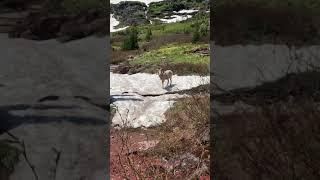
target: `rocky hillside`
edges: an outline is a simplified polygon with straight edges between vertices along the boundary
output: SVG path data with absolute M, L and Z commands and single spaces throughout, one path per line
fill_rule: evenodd
M 205 0 L 182 0 L 178 1 L 172 0 L 165 0 L 163 1 L 155 2 L 151 2 L 148 7 L 145 3 L 135 1 L 121 2 L 117 4 L 111 4 L 111 14 L 114 14 L 114 17 L 120 22 L 120 26 L 129 26 L 133 24 L 149 24 L 151 20 L 156 22 L 156 18 L 162 18 L 170 16 L 181 10 L 197 9 L 198 10 L 209 10 L 209 1 Z M 184 13 L 179 13 L 180 15 Z M 127 15 L 130 14 L 130 16 Z
M 114 17 L 118 20 L 124 25 L 139 24 L 149 23 L 149 22 L 146 17 L 145 12 L 147 10 L 147 6 L 144 3 L 136 1 L 130 1 L 126 2 L 121 2 L 117 4 L 111 4 L 111 14 L 114 14 Z M 130 14 L 130 16 L 127 15 Z
M 181 0 L 177 1 L 173 0 L 165 0 L 163 1 L 150 3 L 150 5 L 148 9 L 148 16 L 151 17 L 163 17 L 169 15 L 171 15 L 174 11 L 178 11 L 188 9 L 209 10 L 209 1 L 207 0 Z

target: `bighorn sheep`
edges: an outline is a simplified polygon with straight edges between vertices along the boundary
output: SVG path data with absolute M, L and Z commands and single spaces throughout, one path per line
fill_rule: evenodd
M 172 84 L 172 80 L 173 72 L 170 70 L 166 70 L 166 71 L 162 69 L 161 68 L 158 72 L 158 74 L 162 82 L 162 87 L 163 89 L 163 84 L 166 79 L 167 81 L 167 85 L 165 86 L 168 86 L 169 82 L 170 79 L 170 85 Z

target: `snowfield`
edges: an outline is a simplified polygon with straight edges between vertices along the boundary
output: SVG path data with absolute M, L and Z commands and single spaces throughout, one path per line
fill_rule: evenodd
M 188 95 L 170 94 L 160 95 L 170 91 L 176 91 L 190 89 L 200 85 L 209 83 L 209 77 L 191 76 L 180 76 L 174 75 L 172 79 L 172 85 L 164 90 L 161 86 L 161 82 L 158 76 L 154 74 L 140 73 L 132 75 L 110 73 L 110 90 L 111 100 L 118 110 L 112 121 L 112 125 L 118 125 L 121 127 L 125 125 L 136 128 L 139 127 L 146 127 L 155 126 L 165 121 L 164 113 L 172 106 L 176 98 L 182 98 Z M 156 96 L 142 96 L 147 94 L 150 95 L 158 95 Z

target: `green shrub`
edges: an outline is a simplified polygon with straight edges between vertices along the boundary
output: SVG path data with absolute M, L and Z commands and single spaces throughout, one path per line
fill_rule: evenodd
M 192 43 L 195 43 L 199 41 L 200 39 L 200 35 L 199 30 L 200 29 L 196 28 L 193 33 L 192 36 Z
M 147 30 L 146 37 L 146 41 L 150 41 L 152 38 L 152 32 L 150 28 Z
M 183 30 L 184 34 L 189 34 L 190 32 L 189 28 L 184 28 Z
M 134 26 L 129 29 L 129 33 L 125 39 L 123 43 L 122 48 L 124 50 L 130 50 L 139 49 L 138 40 L 138 32 L 136 27 Z
M 208 26 L 206 24 L 202 23 L 199 27 L 199 33 L 201 37 L 202 35 L 202 37 L 207 35 L 208 33 Z
M 208 14 L 203 13 L 199 13 L 194 17 L 195 19 L 191 26 L 193 29 L 192 38 L 192 42 L 194 43 L 199 41 L 202 37 L 206 37 L 208 35 L 209 31 L 209 23 Z
M 15 147 L 6 142 L 2 141 L 0 141 L 0 169 L 4 170 L 7 172 L 12 173 L 16 164 L 19 162 L 19 156 L 21 152 Z

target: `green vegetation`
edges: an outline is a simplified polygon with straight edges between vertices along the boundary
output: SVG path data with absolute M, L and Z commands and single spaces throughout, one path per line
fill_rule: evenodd
M 136 29 L 138 33 L 138 40 L 141 41 L 140 44 L 144 44 L 144 39 L 147 43 L 149 41 L 147 37 L 151 30 L 152 39 L 153 38 L 160 37 L 165 35 L 176 34 L 184 34 L 188 35 L 189 34 L 191 35 L 195 30 L 195 28 L 198 28 L 202 37 L 207 37 L 207 43 L 209 39 L 208 35 L 210 30 L 209 25 L 209 14 L 207 13 L 199 13 L 199 14 L 187 20 L 181 22 L 171 23 L 166 23 L 162 24 L 158 23 L 146 25 L 138 25 L 137 24 Z M 122 42 L 125 36 L 130 33 L 130 29 L 128 29 L 121 31 L 112 33 L 111 36 L 111 40 L 113 45 L 115 45 L 119 46 L 119 42 Z
M 195 43 L 199 41 L 200 39 L 200 34 L 198 29 L 195 29 L 192 36 L 192 42 Z
M 122 49 L 125 50 L 132 50 L 137 49 L 139 48 L 138 41 L 138 32 L 135 26 L 134 26 L 129 29 L 129 32 L 127 36 L 123 42 Z
M 150 27 L 155 35 L 160 36 L 165 34 L 176 33 L 182 33 L 191 29 L 192 22 L 191 21 L 187 21 L 185 22 L 179 22 L 175 23 L 163 24 L 154 25 L 150 26 Z
M 201 11 L 191 18 L 184 21 L 173 23 L 164 23 L 154 20 L 152 24 L 138 24 L 133 28 L 129 28 L 125 30 L 112 33 L 111 36 L 111 40 L 113 49 L 112 54 L 112 63 L 121 65 L 115 72 L 128 73 L 136 73 L 140 72 L 155 73 L 158 68 L 164 66 L 166 68 L 175 69 L 175 73 L 179 75 L 194 74 L 208 74 L 209 55 L 201 53 L 195 51 L 198 49 L 206 49 L 203 51 L 208 51 L 209 43 L 209 13 Z M 136 57 L 132 61 L 128 61 L 128 57 L 132 56 Z
M 166 24 L 161 24 L 143 25 L 139 25 L 138 24 L 137 29 L 139 36 L 140 39 L 144 39 L 149 29 L 152 31 L 152 35 L 155 36 L 159 36 L 167 34 L 173 34 L 186 33 L 190 33 L 191 31 L 193 22 L 189 20 L 186 20 L 188 21 L 174 23 Z M 115 40 L 125 36 L 127 34 L 128 34 L 129 29 L 127 29 L 125 30 L 112 33 L 112 37 L 111 38 Z M 115 41 L 114 41 L 115 43 L 117 42 Z
M 140 56 L 139 56 L 131 63 L 136 64 L 157 64 L 168 63 L 172 64 L 179 63 L 202 64 L 200 63 L 208 64 L 210 60 L 208 56 L 203 56 L 203 55 L 191 52 L 193 50 L 200 48 L 207 48 L 210 46 L 207 44 L 194 44 L 188 43 L 190 44 L 171 44 L 164 46 L 159 49 L 150 51 L 145 53 Z M 163 60 L 163 57 L 165 57 L 165 60 Z
M 146 33 L 146 41 L 150 41 L 152 38 L 152 30 L 149 28 Z
M 136 38 L 139 44 L 139 49 L 134 50 L 130 48 L 118 50 L 119 43 L 126 42 L 132 31 L 128 29 L 121 32 L 116 32 L 111 34 L 112 45 L 114 48 L 112 52 L 112 63 L 118 64 L 117 68 L 112 72 L 124 74 L 147 73 L 154 73 L 158 72 L 159 68 L 169 69 L 173 71 L 175 75 L 208 75 L 210 59 L 209 52 L 209 13 L 199 13 L 188 20 L 175 23 L 163 23 L 152 20 L 152 24 L 137 25 L 136 30 Z M 150 128 L 143 129 L 148 135 L 154 136 L 156 141 L 159 141 L 154 148 L 150 148 L 145 151 L 138 152 L 136 157 L 153 157 L 169 159 L 176 163 L 175 159 L 186 153 L 190 153 L 201 160 L 200 161 L 188 163 L 188 168 L 180 166 L 175 166 L 168 171 L 160 165 L 161 172 L 155 169 L 143 168 L 145 166 L 133 167 L 139 179 L 145 179 L 150 176 L 154 179 L 177 179 L 177 174 L 181 174 L 178 179 L 192 179 L 195 173 L 208 176 L 209 172 L 204 167 L 209 167 L 209 129 L 208 124 L 210 111 L 209 103 L 210 99 L 208 94 L 209 88 L 208 84 L 192 89 L 186 93 L 194 95 L 190 97 L 182 99 L 175 99 L 176 103 L 166 112 L 165 116 L 166 122 L 158 126 Z M 170 0 L 163 3 L 151 3 L 151 13 L 163 16 L 163 12 L 178 11 L 181 9 L 189 9 L 180 4 L 188 2 L 203 2 L 203 0 L 186 0 L 176 1 Z M 192 44 L 192 38 L 195 31 L 198 37 Z M 121 130 L 123 134 L 132 129 L 126 127 Z M 145 164 L 149 167 L 154 168 L 154 165 L 149 165 L 149 160 Z M 126 140 L 121 141 L 125 143 L 130 142 Z M 175 85 L 174 77 L 172 87 Z M 147 169 L 146 173 L 141 169 Z M 120 136 L 128 137 L 127 134 Z M 111 116 L 115 113 L 111 111 Z
M 171 3 L 173 4 L 167 3 L 152 3 L 149 5 L 149 9 L 148 13 L 152 15 L 154 17 L 162 15 L 164 12 L 168 12 L 173 10 L 175 5 L 176 7 L 177 5 L 177 3 Z
M 209 8 L 208 3 L 205 3 L 205 0 L 181 0 L 177 1 L 173 0 L 165 0 L 167 1 L 155 2 L 150 3 L 148 10 L 148 15 L 151 17 L 156 17 L 163 16 L 165 13 L 174 11 L 178 11 L 184 9 L 207 9 Z
M 4 174 L 0 174 L 0 177 L 7 176 L 5 174 L 7 174 L 8 175 L 12 173 L 16 164 L 19 162 L 19 157 L 21 152 L 15 147 L 6 142 L 2 141 L 0 141 L 0 172 L 2 173 L 6 173 Z

